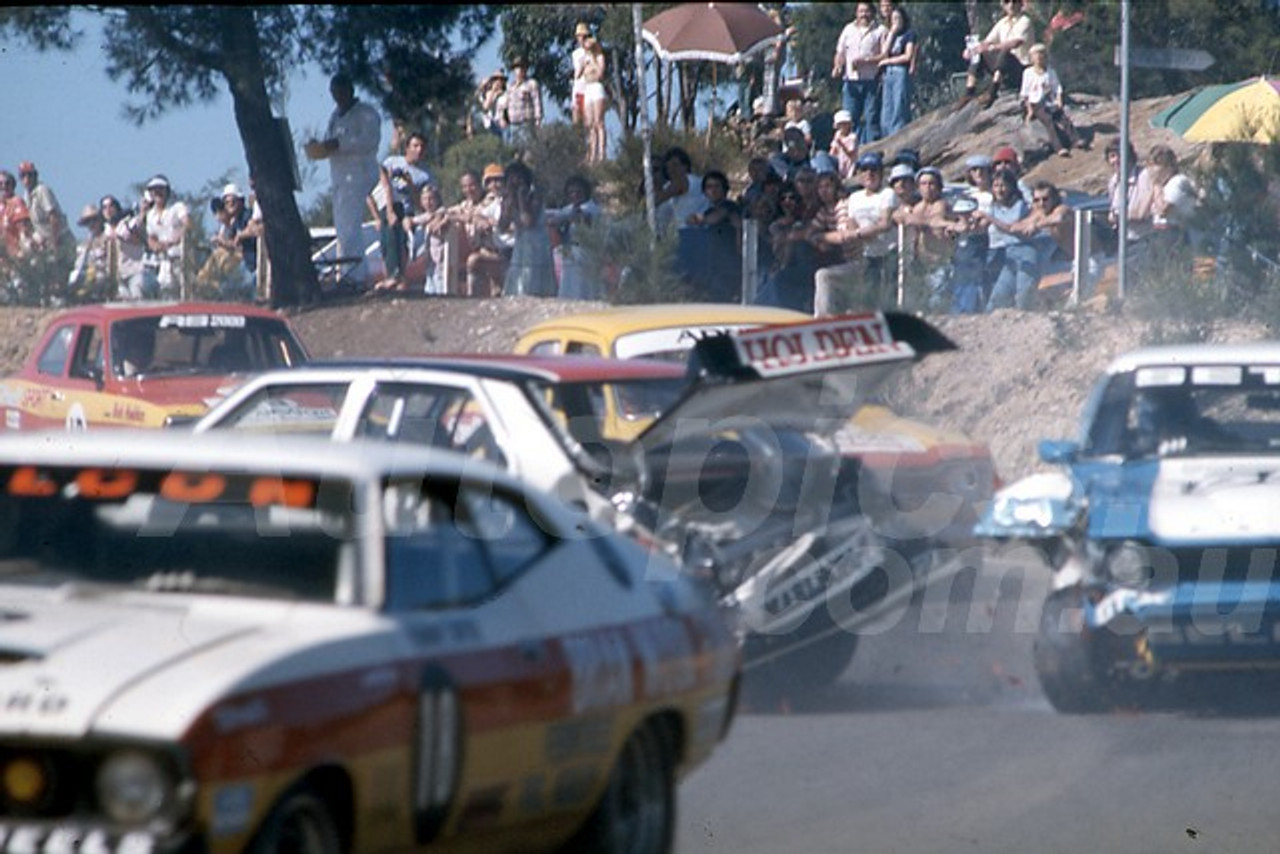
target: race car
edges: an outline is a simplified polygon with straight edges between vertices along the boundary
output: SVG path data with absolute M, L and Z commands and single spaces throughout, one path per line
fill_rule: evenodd
M 265 369 L 301 364 L 308 358 L 306 349 L 283 316 L 267 309 L 238 304 L 154 302 L 85 305 L 53 315 L 19 373 L 0 381 L 0 407 L 5 431 L 28 431 L 55 427 L 75 431 L 108 427 L 157 427 L 198 417 L 246 376 Z
M 725 604 L 737 614 L 751 668 L 783 669 L 797 691 L 821 687 L 841 675 L 854 652 L 858 636 L 848 623 L 897 592 L 905 574 L 885 570 L 886 551 L 858 504 L 858 472 L 830 438 L 883 378 L 920 357 L 955 346 L 926 323 L 910 316 L 870 314 L 743 330 L 698 342 L 688 366 L 666 361 L 558 356 L 464 356 L 316 362 L 297 370 L 270 372 L 249 381 L 195 425 L 196 432 L 319 432 L 339 441 L 371 438 L 446 447 L 494 462 L 632 535 L 658 541 L 691 572 L 711 579 Z
M 1045 695 L 1057 710 L 1070 713 L 1094 712 L 1153 699 L 1166 684 L 1201 671 L 1251 671 L 1280 664 L 1280 577 L 1277 567 L 1280 521 L 1275 481 L 1280 472 L 1280 343 L 1164 346 L 1138 350 L 1114 360 L 1099 379 L 1084 409 L 1078 439 L 1041 442 L 1040 458 L 1066 470 L 1036 473 L 1000 491 L 975 531 L 1003 544 L 1031 545 L 1053 571 L 1052 588 L 1044 607 L 1034 650 L 1035 666 Z
M 875 520 L 880 535 L 905 551 L 918 549 L 922 541 L 954 551 L 973 545 L 972 529 L 999 483 L 990 448 L 962 433 L 902 417 L 877 400 L 869 399 L 833 437 L 843 454 L 856 459 L 862 473 L 859 487 L 861 510 Z M 515 352 L 542 355 L 558 354 L 603 356 L 624 359 L 640 357 L 683 361 L 692 345 L 706 336 L 778 324 L 811 322 L 811 316 L 787 309 L 725 304 L 659 304 L 613 308 L 563 316 L 540 322 L 524 331 L 515 346 Z
M 706 760 L 725 736 L 734 711 L 741 662 L 735 639 L 711 592 L 662 557 L 488 465 L 436 450 L 360 442 L 334 454 L 331 442 L 307 437 L 194 436 L 177 430 L 13 436 L 0 443 L 0 837 L 4 851 L 109 854 L 446 850 L 452 852 L 595 850 L 660 854 L 671 850 L 677 779 Z

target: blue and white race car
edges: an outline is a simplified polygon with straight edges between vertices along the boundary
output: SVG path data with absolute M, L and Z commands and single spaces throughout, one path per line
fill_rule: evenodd
M 1237 345 L 1184 345 L 1143 349 L 1120 357 L 1106 369 L 1085 406 L 1077 441 L 1043 441 L 1038 450 L 1043 461 L 1063 466 L 1066 471 L 1035 474 L 1000 491 L 975 530 L 980 537 L 1037 546 L 1055 573 L 1035 643 L 1035 664 L 1044 693 L 1058 711 L 1077 713 L 1106 710 L 1119 701 L 1140 700 L 1142 684 L 1197 670 L 1248 670 L 1280 663 L 1280 383 L 1280 341 Z

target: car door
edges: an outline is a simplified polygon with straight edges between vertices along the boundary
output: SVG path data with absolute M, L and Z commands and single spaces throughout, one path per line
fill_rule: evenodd
M 82 430 L 87 428 L 89 421 L 84 397 L 96 390 L 91 379 L 69 375 L 73 355 L 87 338 L 93 326 L 72 321 L 59 326 L 47 337 L 36 361 L 34 383 L 22 403 L 24 425 L 26 429 L 46 427 L 64 427 L 70 430 Z

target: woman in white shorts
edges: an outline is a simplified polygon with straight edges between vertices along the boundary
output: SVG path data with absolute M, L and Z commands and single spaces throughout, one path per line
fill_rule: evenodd
M 607 147 L 605 116 L 608 98 L 604 83 L 606 72 L 606 57 L 598 40 L 594 37 L 587 37 L 582 41 L 587 53 L 583 69 L 584 89 L 584 122 L 587 129 L 587 163 L 599 163 L 605 159 Z

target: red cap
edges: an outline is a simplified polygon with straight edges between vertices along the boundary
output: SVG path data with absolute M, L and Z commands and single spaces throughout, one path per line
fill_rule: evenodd
M 24 160 L 19 165 L 18 169 L 19 175 L 26 173 L 35 173 L 37 170 L 33 162 L 28 160 Z
M 1006 146 L 998 149 L 995 153 L 993 159 L 994 163 L 1009 162 L 1018 163 L 1018 155 L 1014 148 Z

